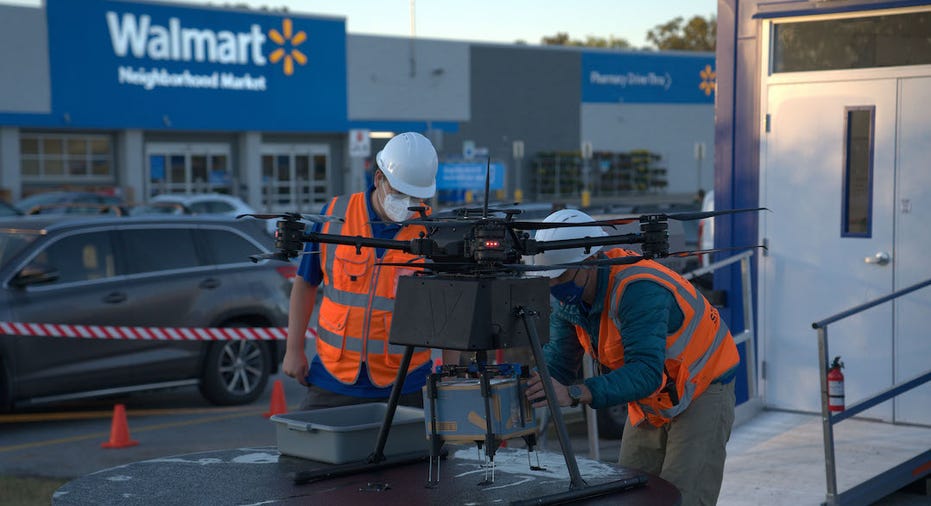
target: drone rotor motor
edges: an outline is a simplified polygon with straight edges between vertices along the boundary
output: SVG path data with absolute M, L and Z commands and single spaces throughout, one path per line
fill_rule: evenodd
M 669 252 L 668 231 L 668 223 L 662 216 L 656 215 L 645 215 L 640 218 L 640 225 L 643 241 L 641 247 L 643 257 L 650 259 L 653 258 L 662 258 L 668 256 Z
M 285 219 L 277 221 L 275 247 L 281 251 L 287 258 L 293 258 L 297 257 L 304 246 L 304 233 L 306 224 L 296 219 Z

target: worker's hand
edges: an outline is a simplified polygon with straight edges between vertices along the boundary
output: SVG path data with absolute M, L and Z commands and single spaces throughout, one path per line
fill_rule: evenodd
M 308 362 L 305 353 L 301 352 L 296 352 L 286 351 L 282 364 L 282 370 L 284 374 L 295 379 L 304 386 L 307 386 L 306 378 L 308 370 Z
M 542 380 L 538 372 L 534 370 L 528 380 L 528 386 L 525 392 L 525 396 L 532 402 L 532 407 L 537 408 L 548 406 Z M 555 403 L 560 406 L 568 406 L 572 403 L 568 393 L 569 388 L 551 377 L 551 381 L 556 398 Z

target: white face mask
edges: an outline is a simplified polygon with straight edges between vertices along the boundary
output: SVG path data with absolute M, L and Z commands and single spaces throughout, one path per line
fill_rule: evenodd
M 390 220 L 394 222 L 401 222 L 406 220 L 411 217 L 413 213 L 408 208 L 413 205 L 411 196 L 402 196 L 395 194 L 387 194 L 383 202 L 383 206 L 385 213 Z

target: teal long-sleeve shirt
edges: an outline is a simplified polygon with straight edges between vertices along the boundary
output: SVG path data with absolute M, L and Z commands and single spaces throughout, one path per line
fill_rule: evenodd
M 628 284 L 618 307 L 617 321 L 620 325 L 625 364 L 620 368 L 585 380 L 585 384 L 592 393 L 592 407 L 596 409 L 643 399 L 657 390 L 661 384 L 666 345 L 666 335 L 676 331 L 683 324 L 684 316 L 671 292 L 660 284 L 645 279 Z M 572 384 L 578 379 L 584 351 L 576 336 L 575 325 L 583 326 L 591 337 L 594 350 L 598 349 L 598 333 L 609 282 L 609 269 L 599 270 L 595 301 L 587 313 L 579 305 L 564 305 L 553 298 L 549 341 L 543 350 L 550 375 L 564 385 Z

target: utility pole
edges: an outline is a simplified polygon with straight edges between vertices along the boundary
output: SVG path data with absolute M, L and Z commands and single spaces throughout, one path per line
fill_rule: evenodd
M 524 156 L 524 140 L 514 140 L 512 144 L 512 152 L 514 160 L 515 181 L 514 200 L 519 203 L 523 201 L 522 170 L 522 160 Z
M 695 144 L 694 155 L 696 160 L 697 166 L 697 191 L 702 191 L 702 169 L 703 161 L 705 153 L 705 144 L 702 142 L 696 142 Z
M 583 163 L 582 171 L 583 187 L 581 195 L 581 207 L 589 207 L 591 204 L 591 174 L 590 161 L 593 155 L 592 141 L 583 141 L 581 147 L 581 152 Z
M 415 0 L 410 0 L 409 3 L 410 27 L 410 76 L 411 78 L 415 77 L 416 73 L 415 48 L 416 27 L 415 18 Z

